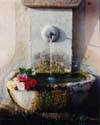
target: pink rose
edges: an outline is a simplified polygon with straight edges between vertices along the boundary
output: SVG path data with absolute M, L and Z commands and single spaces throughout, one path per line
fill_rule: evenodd
M 26 74 L 18 74 L 17 77 L 18 81 L 21 82 L 26 82 L 28 77 Z

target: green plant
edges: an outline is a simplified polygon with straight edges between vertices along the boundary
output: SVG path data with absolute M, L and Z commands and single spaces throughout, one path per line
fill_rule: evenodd
M 18 73 L 25 74 L 23 73 L 27 74 L 27 76 L 31 77 L 35 76 L 35 72 L 30 68 L 26 69 L 27 68 L 19 68 L 18 71 Z

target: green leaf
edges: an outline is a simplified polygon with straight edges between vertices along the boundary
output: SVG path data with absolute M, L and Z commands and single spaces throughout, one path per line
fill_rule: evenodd
M 22 73 L 22 74 L 26 72 L 26 69 L 24 68 L 19 68 L 20 73 Z

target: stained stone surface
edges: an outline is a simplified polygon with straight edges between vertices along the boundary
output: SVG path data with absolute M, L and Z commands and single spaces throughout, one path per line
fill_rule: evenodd
M 28 111 L 35 112 L 39 111 L 46 112 L 66 112 L 68 110 L 69 106 L 72 107 L 72 106 L 77 107 L 81 105 L 88 96 L 91 88 L 94 83 L 95 79 L 95 77 L 89 74 L 87 74 L 87 79 L 81 81 L 75 82 L 62 83 L 58 85 L 58 84 L 48 86 L 46 90 L 43 90 L 43 86 L 41 86 L 41 90 L 37 89 L 30 91 L 25 91 L 11 90 L 9 87 L 8 90 L 9 94 L 13 100 L 19 107 L 23 109 L 23 111 Z M 59 85 L 59 89 L 58 87 Z
M 64 8 L 75 7 L 79 5 L 81 1 L 82 0 L 23 0 L 24 4 L 25 5 L 31 7 L 53 7 L 58 8 L 56 7 L 60 8 Z
M 60 33 L 59 32 L 60 36 L 58 41 L 52 43 L 52 49 L 51 53 L 53 56 L 53 61 L 60 63 L 65 66 L 65 68 L 69 70 L 71 69 L 71 65 L 72 49 L 72 18 L 73 16 L 72 11 L 71 9 L 67 11 L 65 10 L 49 10 L 35 9 L 31 9 L 29 10 L 30 18 L 30 36 L 31 46 L 32 56 L 31 60 L 32 64 L 30 64 L 34 67 L 40 62 L 38 61 L 44 60 L 46 58 L 50 59 L 50 43 L 42 38 L 41 32 L 42 32 L 45 26 L 51 25 L 55 26 L 59 29 Z

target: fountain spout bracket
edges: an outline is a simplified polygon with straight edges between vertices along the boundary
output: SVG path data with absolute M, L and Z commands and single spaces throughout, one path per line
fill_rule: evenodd
M 60 32 L 58 28 L 54 26 L 48 26 L 44 27 L 41 33 L 43 40 L 50 42 L 49 41 L 55 42 L 58 41 L 58 40 L 60 36 Z

